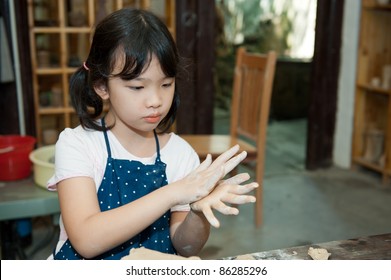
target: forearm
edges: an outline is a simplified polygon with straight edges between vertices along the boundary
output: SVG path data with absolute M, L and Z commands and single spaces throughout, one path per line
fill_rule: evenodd
M 64 211 L 63 216 L 64 224 L 69 237 L 76 250 L 82 255 L 87 258 L 94 257 L 128 240 L 142 231 L 160 217 L 175 204 L 172 195 L 172 190 L 167 186 L 155 191 L 137 200 L 130 203 L 114 209 L 102 212 L 98 208 L 94 212 L 87 213 L 83 213 L 84 208 L 92 208 L 85 204 L 83 209 L 76 207 L 67 207 L 67 211 Z
M 183 222 L 176 229 L 174 233 L 172 238 L 172 242 L 177 251 L 179 255 L 186 256 L 186 257 L 198 255 L 208 239 L 210 232 L 210 224 L 205 218 L 202 212 L 196 212 L 191 210 L 187 215 Z

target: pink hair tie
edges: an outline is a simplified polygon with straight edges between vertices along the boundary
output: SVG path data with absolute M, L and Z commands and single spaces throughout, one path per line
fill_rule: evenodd
M 83 61 L 83 68 L 88 71 L 90 70 L 87 66 L 85 61 L 84 63 Z

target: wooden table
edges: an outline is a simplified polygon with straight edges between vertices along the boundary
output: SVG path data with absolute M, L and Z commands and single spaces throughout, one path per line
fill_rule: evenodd
M 326 249 L 331 254 L 328 260 L 391 260 L 391 233 L 384 234 L 357 238 L 345 240 L 334 241 L 316 244 L 294 247 L 268 251 L 252 253 L 250 256 L 258 260 L 313 260 L 308 254 L 309 247 Z M 227 259 L 237 259 L 239 256 L 230 257 Z
M 18 238 L 15 229 L 14 223 L 16 219 L 25 218 L 29 218 L 48 215 L 59 214 L 60 210 L 57 193 L 46 190 L 34 183 L 33 178 L 28 178 L 28 179 L 9 182 L 0 182 L 0 222 L 1 232 L 0 236 L 1 252 L 1 259 L 13 259 L 17 257 L 21 258 L 25 258 L 23 251 L 18 243 Z

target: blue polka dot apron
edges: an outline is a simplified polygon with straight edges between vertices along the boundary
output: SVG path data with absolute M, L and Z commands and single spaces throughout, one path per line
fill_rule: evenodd
M 97 193 L 101 211 L 106 211 L 131 202 L 142 197 L 151 192 L 167 184 L 166 171 L 166 164 L 160 160 L 160 151 L 158 137 L 154 131 L 157 150 L 157 157 L 154 164 L 146 165 L 138 161 L 125 160 L 112 158 L 107 133 L 105 130 L 104 135 L 108 156 L 105 172 L 102 182 Z M 176 253 L 171 242 L 169 229 L 170 221 L 170 209 L 165 214 L 140 233 L 124 243 L 94 258 L 95 259 L 119 259 L 129 254 L 130 248 L 136 248 L 143 247 L 165 253 L 175 254 Z M 71 243 L 68 239 L 57 253 L 53 254 L 55 259 L 62 260 L 66 259 L 73 260 L 84 259 L 73 247 Z M 102 118 L 102 126 L 105 122 Z

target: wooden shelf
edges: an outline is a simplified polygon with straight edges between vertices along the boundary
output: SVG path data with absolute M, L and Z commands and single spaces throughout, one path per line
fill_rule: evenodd
M 358 88 L 371 92 L 381 94 L 387 95 L 391 95 L 391 91 L 390 89 L 386 89 L 379 87 L 375 87 L 371 85 L 367 84 L 362 84 L 358 83 L 357 86 Z
M 388 182 L 391 175 L 391 86 L 385 89 L 383 85 L 384 79 L 383 70 L 385 65 L 391 65 L 391 38 L 388 33 L 391 25 L 391 5 L 379 5 L 376 0 L 362 0 L 360 35 L 358 55 L 355 102 L 354 127 L 352 150 L 352 163 L 372 170 L 381 174 L 383 178 L 383 182 Z M 375 77 L 379 78 L 381 87 L 375 87 L 370 83 Z M 382 164 L 380 164 L 380 158 L 382 158 Z
M 37 34 L 44 33 L 60 33 L 64 32 L 65 33 L 87 33 L 87 34 L 91 33 L 91 27 L 36 27 L 32 29 L 32 32 Z
M 372 170 L 376 171 L 380 173 L 382 173 L 384 169 L 380 164 L 372 162 L 360 157 L 361 158 L 354 158 L 353 160 L 355 163 Z
M 47 107 L 45 108 L 40 108 L 39 110 L 39 114 L 44 115 L 58 114 L 67 113 L 73 113 L 75 112 L 73 108 L 71 107 Z
M 372 3 L 367 4 L 363 4 L 363 8 L 366 9 L 384 10 L 391 10 L 391 4 L 386 4 L 386 5 L 370 2 Z
M 51 68 L 36 68 L 36 70 L 35 70 L 37 75 L 56 75 L 65 73 L 70 74 L 74 73 L 76 70 L 76 68 L 68 68 L 70 67 L 62 68 L 55 67 Z
M 79 124 L 74 109 L 70 106 L 69 85 L 69 80 L 71 76 L 87 57 L 89 50 L 89 46 L 96 19 L 95 14 L 101 8 L 96 0 L 27 0 L 28 6 L 33 86 L 35 115 L 36 135 L 38 146 L 54 143 L 46 143 L 43 138 L 45 129 L 56 130 L 59 134 L 65 127 L 74 127 Z M 107 13 L 125 7 L 132 6 L 147 9 L 153 8 L 149 0 L 134 1 L 130 0 L 106 0 Z M 163 13 L 169 29 L 175 37 L 175 0 L 165 0 Z M 74 10 L 81 11 L 85 18 L 81 21 L 79 26 L 68 17 L 68 12 Z M 107 110 L 108 106 L 103 109 Z

